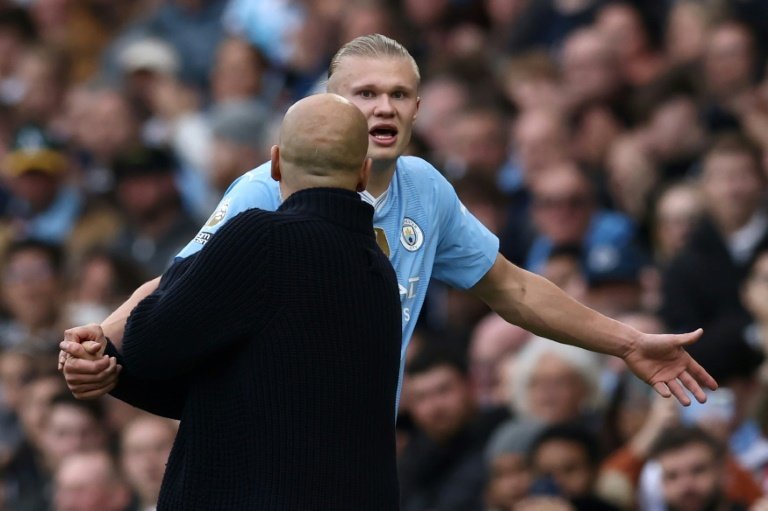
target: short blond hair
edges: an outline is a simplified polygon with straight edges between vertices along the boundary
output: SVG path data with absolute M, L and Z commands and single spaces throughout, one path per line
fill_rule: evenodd
M 333 75 L 342 59 L 346 57 L 386 58 L 403 58 L 409 60 L 412 65 L 418 80 L 420 81 L 420 72 L 417 64 L 414 58 L 402 44 L 391 38 L 380 34 L 370 34 L 355 38 L 341 47 L 332 58 L 328 70 L 328 79 Z

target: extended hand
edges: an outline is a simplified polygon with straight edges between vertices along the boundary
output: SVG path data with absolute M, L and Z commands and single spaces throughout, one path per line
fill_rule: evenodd
M 624 358 L 627 365 L 636 375 L 649 384 L 663 397 L 675 396 L 680 403 L 687 406 L 691 403 L 690 399 L 683 388 L 688 389 L 696 398 L 700 402 L 705 402 L 707 398 L 701 386 L 715 390 L 718 383 L 685 351 L 684 346 L 691 344 L 700 338 L 703 330 L 699 329 L 685 334 L 642 334 L 637 343 L 633 348 Z
M 63 370 L 65 379 L 70 390 L 77 399 L 93 399 L 109 392 L 116 386 L 119 372 L 121 368 L 114 357 L 108 357 L 103 354 L 106 347 L 106 340 L 100 326 L 93 324 L 66 330 L 64 340 L 59 344 L 65 359 L 60 356 L 60 365 Z

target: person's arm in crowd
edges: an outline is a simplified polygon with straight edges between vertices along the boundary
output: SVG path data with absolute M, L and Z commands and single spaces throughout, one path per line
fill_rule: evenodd
M 701 402 L 707 400 L 701 385 L 714 390 L 717 386 L 713 378 L 684 351 L 684 346 L 695 342 L 702 333 L 701 329 L 685 334 L 648 334 L 640 332 L 629 326 L 600 314 L 573 299 L 548 280 L 515 266 L 499 254 L 491 269 L 471 290 L 506 320 L 522 327 L 538 335 L 591 350 L 621 357 L 635 374 L 666 398 L 673 395 L 683 404 L 689 404 L 690 400 L 683 387 L 687 388 Z

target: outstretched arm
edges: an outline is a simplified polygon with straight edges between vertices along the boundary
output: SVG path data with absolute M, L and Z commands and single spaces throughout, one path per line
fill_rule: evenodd
M 499 254 L 494 264 L 488 272 L 471 290 L 507 321 L 518 325 L 538 335 L 594 351 L 621 357 L 635 374 L 649 384 L 664 397 L 674 395 L 684 406 L 691 403 L 683 388 L 687 388 L 701 402 L 707 400 L 701 386 L 713 389 L 718 387 L 713 378 L 687 354 L 683 347 L 696 341 L 702 333 L 700 329 L 690 333 L 675 335 L 668 334 L 656 335 L 642 333 L 629 326 L 605 316 L 585 306 L 572 298 L 546 279 L 517 267 L 505 259 Z

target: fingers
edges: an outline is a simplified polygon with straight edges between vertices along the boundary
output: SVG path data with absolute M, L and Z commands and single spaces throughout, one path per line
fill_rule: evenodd
M 57 368 L 59 372 L 63 371 L 64 365 L 70 356 L 69 354 L 63 351 L 59 352 L 58 360 L 58 364 Z
M 82 326 L 71 328 L 65 331 L 64 340 L 67 341 L 79 343 L 88 340 L 93 341 L 97 341 L 104 335 L 100 325 L 94 323 Z
M 697 362 L 692 357 L 687 365 L 687 371 L 695 380 L 711 390 L 715 390 L 718 388 L 718 384 L 714 378 Z
M 77 342 L 73 342 L 65 340 L 65 341 L 60 342 L 59 346 L 61 351 L 73 357 L 81 359 L 85 358 L 89 358 L 88 353 L 83 345 Z M 61 362 L 61 356 L 60 359 Z
M 681 383 L 693 394 L 697 401 L 701 403 L 705 403 L 707 398 L 705 393 L 699 384 L 696 380 L 691 374 L 686 371 L 681 374 L 678 378 Z
M 105 356 L 95 360 L 88 360 L 76 358 L 69 358 L 64 366 L 64 371 L 65 379 L 69 380 L 72 379 L 77 382 L 86 382 L 97 381 L 101 374 L 110 368 L 110 358 Z
M 83 341 L 82 345 L 86 352 L 91 355 L 98 355 L 104 345 L 101 343 L 93 341 Z
M 669 398 L 672 395 L 668 387 L 667 387 L 666 383 L 662 382 L 658 382 L 653 384 L 653 387 L 656 392 L 660 395 L 665 398 Z
M 117 384 L 118 380 L 118 376 L 122 367 L 118 365 L 114 357 L 109 358 L 105 357 L 98 361 L 100 366 L 106 361 L 107 367 L 97 374 L 87 374 L 73 373 L 68 371 L 68 364 L 65 368 L 65 379 L 69 388 L 75 397 L 82 399 L 90 399 L 104 394 L 112 390 Z M 81 362 L 88 362 L 92 365 L 96 365 L 95 362 L 87 361 L 78 361 Z
M 691 401 L 684 389 L 677 380 L 672 380 L 667 382 L 667 386 L 670 391 L 679 402 L 684 406 L 689 406 L 691 403 Z

